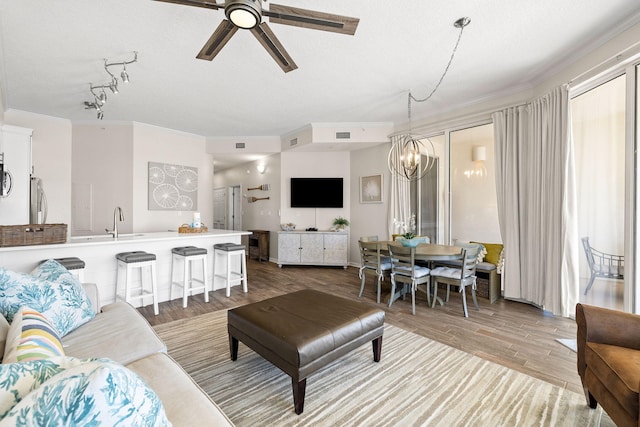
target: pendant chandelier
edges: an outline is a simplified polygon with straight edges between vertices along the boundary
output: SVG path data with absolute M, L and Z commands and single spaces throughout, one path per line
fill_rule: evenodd
M 455 21 L 454 27 L 461 29 L 459 35 L 448 63 L 438 82 L 430 93 L 424 99 L 417 99 L 409 90 L 407 108 L 408 112 L 409 128 L 408 132 L 396 136 L 388 155 L 388 166 L 391 173 L 405 180 L 413 181 L 422 179 L 433 166 L 435 163 L 435 149 L 433 144 L 430 139 L 420 135 L 412 134 L 412 124 L 411 105 L 412 101 L 417 102 L 424 102 L 430 99 L 440 86 L 449 69 L 454 57 L 461 39 L 464 28 L 470 23 L 470 18 L 464 17 Z

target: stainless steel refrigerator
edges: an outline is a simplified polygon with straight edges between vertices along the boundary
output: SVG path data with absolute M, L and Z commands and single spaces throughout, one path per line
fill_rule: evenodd
M 29 223 L 32 224 L 45 224 L 47 219 L 48 207 L 46 195 L 44 191 L 42 179 L 37 177 L 30 177 L 30 200 Z

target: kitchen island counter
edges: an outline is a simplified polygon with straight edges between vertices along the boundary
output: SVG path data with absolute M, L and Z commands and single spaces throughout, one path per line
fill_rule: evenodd
M 115 301 L 117 263 L 115 257 L 117 253 L 131 251 L 143 251 L 154 253 L 157 258 L 157 273 L 159 300 L 160 302 L 169 300 L 172 248 L 180 246 L 196 246 L 208 249 L 208 281 L 211 285 L 213 274 L 213 245 L 226 242 L 241 243 L 241 236 L 252 234 L 247 231 L 223 230 L 213 230 L 201 233 L 156 232 L 123 234 L 116 238 L 109 235 L 87 236 L 79 236 L 68 239 L 67 243 L 29 246 L 0 247 L 0 266 L 14 271 L 29 272 L 44 260 L 54 258 L 77 257 L 85 261 L 85 281 L 97 284 L 100 294 L 100 301 L 103 305 Z M 214 290 L 224 288 L 223 284 L 217 278 L 213 282 Z M 174 298 L 181 296 L 181 289 L 175 288 Z

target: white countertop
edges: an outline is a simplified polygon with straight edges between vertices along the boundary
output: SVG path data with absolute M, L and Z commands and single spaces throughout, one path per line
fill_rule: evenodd
M 211 237 L 248 235 L 252 233 L 247 231 L 227 230 L 212 230 L 207 232 L 199 233 L 158 232 L 141 233 L 121 234 L 117 239 L 110 235 L 76 236 L 69 238 L 67 242 L 59 244 L 36 245 L 1 247 L 0 252 L 13 251 L 23 251 L 46 248 L 53 249 L 63 247 L 74 247 L 104 245 L 112 245 L 126 243 L 174 240 L 178 239 L 182 240 L 199 239 Z

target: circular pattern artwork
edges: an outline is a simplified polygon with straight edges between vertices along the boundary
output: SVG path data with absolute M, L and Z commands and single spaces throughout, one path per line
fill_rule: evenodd
M 148 206 L 149 210 L 166 210 L 189 211 L 197 209 L 197 200 L 198 172 L 197 168 L 179 165 L 149 162 L 148 189 Z

